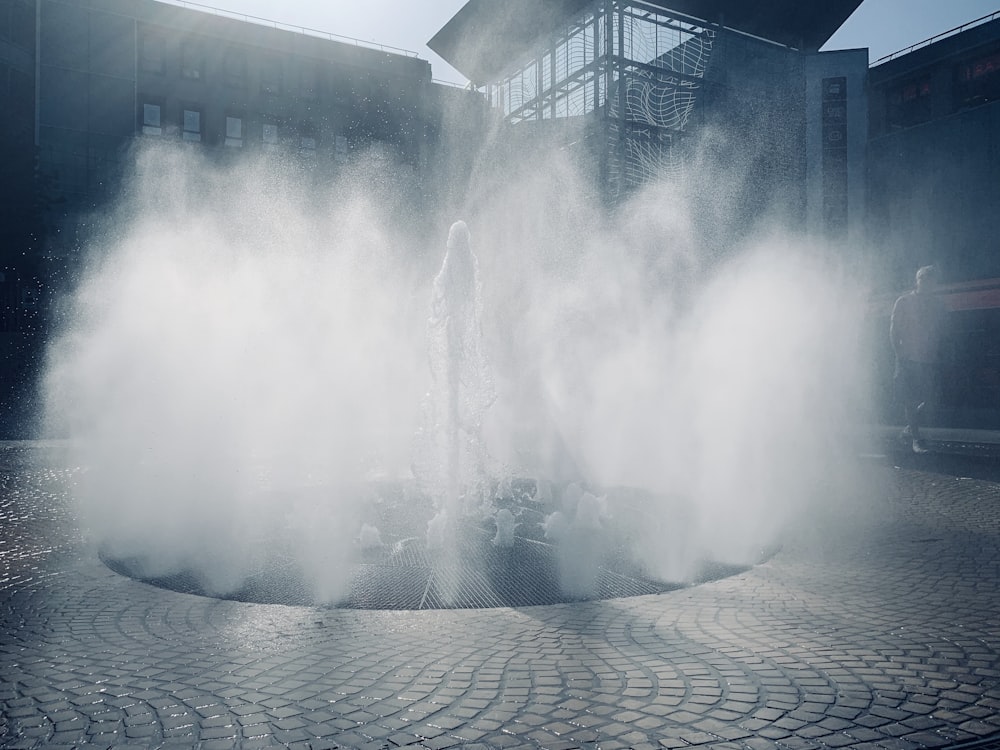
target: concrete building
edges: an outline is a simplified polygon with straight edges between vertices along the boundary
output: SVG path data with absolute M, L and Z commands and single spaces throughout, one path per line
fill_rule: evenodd
M 869 71 L 868 94 L 871 115 L 867 159 L 868 181 L 868 222 L 866 237 L 876 276 L 886 293 L 878 302 L 875 314 L 880 329 L 885 327 L 897 292 L 912 286 L 915 269 L 928 263 L 937 265 L 945 282 L 941 294 L 951 312 L 943 354 L 946 373 L 942 379 L 936 421 L 942 425 L 1000 429 L 1000 181 L 1000 11 L 876 62 Z M 881 362 L 886 402 L 890 401 L 892 363 L 887 357 Z
M 564 0 L 542 4 L 521 0 L 498 7 L 487 0 L 469 0 L 428 44 L 480 88 L 520 140 L 543 137 L 562 148 L 576 149 L 601 189 L 614 201 L 656 175 L 683 174 L 685 182 L 736 180 L 740 186 L 731 213 L 735 228 L 744 234 L 757 215 L 780 216 L 804 228 L 865 248 L 877 288 L 906 289 L 917 266 L 935 261 L 952 281 L 1000 276 L 995 237 L 1000 236 L 1000 186 L 997 182 L 1000 74 L 1000 12 L 970 22 L 868 66 L 866 49 L 817 52 L 861 2 L 848 0 L 805 9 L 793 0 L 765 0 L 751 4 L 726 0 Z M 700 186 L 705 195 L 718 195 L 718 184 Z
M 44 231 L 44 195 L 37 189 L 37 152 L 35 147 L 36 9 L 34 0 L 4 0 L 0 5 L 0 164 L 4 165 L 0 171 L 0 420 L 3 436 L 24 436 L 21 432 L 7 427 L 21 422 L 31 407 L 34 376 L 38 369 L 39 345 L 44 325 L 42 313 L 41 251 Z
M 726 201 L 723 225 L 714 219 L 704 227 L 707 246 L 724 245 L 749 231 L 759 219 L 778 219 L 838 238 L 860 239 L 864 225 L 865 202 L 864 159 L 867 126 L 866 49 L 830 54 L 816 52 L 858 6 L 861 0 L 842 0 L 804 9 L 799 2 L 774 1 L 749 4 L 714 0 L 568 0 L 542 4 L 525 1 L 505 3 L 502 11 L 487 0 L 470 0 L 428 44 L 484 91 L 511 127 L 511 132 L 544 132 L 580 152 L 580 161 L 590 165 L 596 186 L 614 203 L 656 175 L 680 175 L 696 201 Z
M 374 143 L 425 179 L 442 166 L 437 156 L 447 111 L 461 109 L 463 116 L 449 118 L 472 132 L 482 131 L 483 98 L 473 92 L 432 82 L 430 63 L 411 53 L 306 30 L 259 22 L 192 4 L 188 7 L 154 0 L 0 0 L 0 183 L 0 355 L 0 421 L 8 434 L 21 434 L 23 417 L 34 408 L 31 387 L 43 346 L 47 293 L 72 274 L 78 252 L 91 229 L 91 214 L 117 196 L 122 177 L 132 163 L 132 146 L 138 139 L 164 139 L 189 144 L 222 159 L 258 150 L 275 150 L 302 160 L 317 175 L 329 175 Z
M 909 286 L 915 267 L 932 262 L 940 265 L 947 280 L 960 281 L 1000 276 L 1000 112 L 1000 12 L 874 64 L 869 73 L 869 104 L 871 115 L 868 154 L 869 186 L 869 239 L 892 289 Z
M 280 150 L 328 174 L 371 144 L 380 144 L 431 182 L 436 171 L 454 171 L 452 144 L 464 140 L 473 150 L 487 123 L 486 101 L 501 119 L 512 158 L 555 146 L 574 155 L 612 207 L 655 175 L 674 174 L 695 203 L 713 207 L 697 226 L 706 247 L 724 248 L 767 219 L 829 237 L 862 254 L 877 287 L 890 292 L 909 286 L 915 267 L 934 261 L 952 282 L 977 281 L 977 290 L 955 289 L 969 341 L 1000 340 L 1000 286 L 986 280 L 999 277 L 1000 187 L 994 177 L 1000 166 L 1000 19 L 989 16 L 868 67 L 867 50 L 817 52 L 862 0 L 840 0 L 806 8 L 795 0 L 546 0 L 470 0 L 428 44 L 472 81 L 477 93 L 433 84 L 429 64 L 410 53 L 155 0 L 0 0 L 0 306 L 0 423 L 17 426 L 33 408 L 32 385 L 46 333 L 47 292 L 66 275 L 88 235 L 91 213 L 115 196 L 137 139 L 167 139 L 224 158 L 260 150 Z M 1000 352 L 977 365 L 996 386 L 968 388 L 982 405 L 1000 394 Z M 446 145 L 446 129 L 459 125 L 465 130 Z M 966 347 L 976 354 L 994 351 L 984 343 Z
M 1000 427 L 1000 203 L 1000 11 L 868 66 L 868 50 L 817 52 L 860 4 L 860 0 L 805 5 L 794 0 L 764 0 L 752 3 L 720 0 L 561 0 L 542 4 L 521 0 L 498 5 L 487 0 L 470 0 L 428 44 L 478 86 L 504 118 L 515 141 L 544 139 L 545 147 L 573 151 L 612 204 L 655 177 L 669 176 L 693 198 L 695 225 L 705 253 L 714 253 L 753 232 L 758 222 L 778 219 L 783 225 L 837 241 L 885 297 L 873 305 L 872 339 L 884 419 L 893 420 L 891 355 L 886 338 L 889 310 L 896 294 L 912 285 L 916 267 L 933 262 L 942 268 L 953 330 L 945 351 L 947 370 L 936 420 L 953 426 Z
M 128 153 L 122 147 L 136 137 L 177 139 L 217 150 L 285 149 L 329 167 L 345 161 L 349 153 L 376 141 L 386 145 L 404 162 L 419 169 L 426 164 L 430 132 L 440 119 L 435 110 L 437 87 L 431 81 L 431 65 L 412 53 L 382 49 L 149 0 L 44 0 L 37 4 L 36 96 L 35 137 L 42 172 L 53 174 L 55 198 L 73 206 L 104 201 L 116 187 L 115 177 Z

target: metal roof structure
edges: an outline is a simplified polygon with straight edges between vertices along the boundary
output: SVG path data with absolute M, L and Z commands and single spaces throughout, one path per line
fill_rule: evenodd
M 579 12 L 592 5 L 595 0 L 469 0 L 456 14 L 427 44 L 430 48 L 477 85 L 482 85 L 498 78 L 509 63 L 522 57 L 542 38 L 556 30 Z M 670 11 L 713 24 L 717 24 L 797 49 L 816 50 L 826 42 L 861 4 L 862 0 L 826 0 L 820 3 L 806 3 L 799 0 L 641 0 L 628 5 Z

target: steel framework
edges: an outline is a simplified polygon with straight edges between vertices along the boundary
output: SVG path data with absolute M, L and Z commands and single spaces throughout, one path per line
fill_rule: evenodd
M 687 126 L 705 79 L 719 28 L 638 0 L 596 0 L 534 54 L 501 80 L 487 87 L 489 100 L 511 124 L 563 118 L 590 118 L 598 135 L 602 181 L 611 198 L 616 197 L 660 174 L 675 172 L 681 166 L 677 143 Z

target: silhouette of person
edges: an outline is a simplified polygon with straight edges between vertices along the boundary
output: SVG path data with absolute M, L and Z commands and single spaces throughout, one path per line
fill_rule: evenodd
M 927 405 L 935 395 L 938 365 L 945 320 L 945 306 L 935 293 L 937 282 L 937 270 L 932 266 L 923 266 L 916 271 L 915 288 L 899 297 L 893 306 L 890 325 L 890 339 L 896 361 L 894 379 L 895 392 L 903 407 L 906 423 L 902 436 L 910 441 L 914 453 L 926 453 L 928 449 L 920 430 Z

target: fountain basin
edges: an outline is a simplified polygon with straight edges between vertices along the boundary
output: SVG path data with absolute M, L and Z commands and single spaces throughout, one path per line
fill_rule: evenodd
M 507 484 L 504 494 L 494 499 L 492 509 L 505 509 L 518 520 L 513 537 L 498 545 L 497 523 L 493 514 L 464 516 L 453 525 L 447 550 L 429 548 L 424 530 L 435 512 L 431 501 L 397 489 L 387 492 L 383 486 L 376 504 L 369 509 L 369 519 L 377 523 L 380 545 L 351 549 L 347 591 L 330 602 L 317 595 L 308 575 L 295 557 L 295 535 L 278 530 L 271 539 L 259 540 L 262 551 L 234 589 L 220 593 L 204 583 L 205 577 L 196 570 L 181 567 L 163 572 L 137 557 L 116 555 L 110 548 L 100 551 L 101 560 L 113 571 L 148 584 L 178 592 L 244 602 L 382 610 L 401 610 L 522 607 L 657 594 L 741 573 L 751 567 L 704 560 L 697 563 L 686 580 L 670 581 L 654 575 L 631 557 L 632 534 L 644 524 L 635 490 L 615 497 L 617 511 L 600 531 L 600 552 L 583 565 L 588 568 L 583 585 L 566 586 L 566 565 L 580 566 L 576 560 L 567 560 L 563 547 L 546 539 L 544 520 L 554 512 L 554 504 L 535 501 L 534 481 L 522 480 Z

